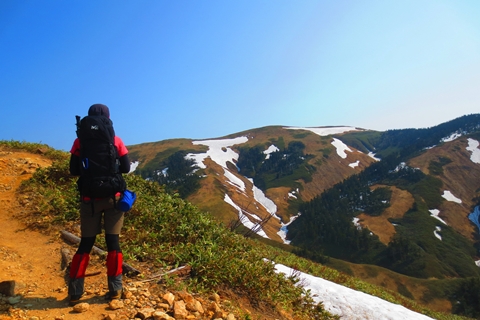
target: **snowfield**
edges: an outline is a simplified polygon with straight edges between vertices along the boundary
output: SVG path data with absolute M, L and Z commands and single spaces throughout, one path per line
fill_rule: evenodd
M 287 276 L 298 275 L 300 280 L 298 283 L 308 290 L 310 290 L 313 297 L 316 302 L 322 302 L 325 309 L 331 313 L 340 316 L 342 319 L 355 320 L 419 320 L 433 319 L 429 317 L 413 311 L 402 306 L 362 292 L 351 289 L 327 280 L 294 270 L 282 264 L 275 264 L 276 272 L 285 274 Z

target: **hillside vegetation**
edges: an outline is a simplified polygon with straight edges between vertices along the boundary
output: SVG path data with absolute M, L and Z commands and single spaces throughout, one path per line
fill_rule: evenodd
M 218 221 L 234 227 L 239 234 L 264 233 L 258 240 L 284 249 L 306 258 L 331 265 L 350 274 L 355 274 L 355 264 L 367 265 L 387 279 L 384 283 L 364 273 L 356 273 L 359 277 L 441 310 L 448 306 L 449 311 L 478 316 L 480 310 L 462 305 L 471 303 L 465 299 L 458 303 L 460 294 L 455 288 L 475 285 L 480 273 L 474 261 L 478 259 L 478 230 L 467 218 L 480 199 L 480 165 L 470 160 L 469 141 L 480 138 L 480 114 L 471 114 L 430 128 L 391 130 L 381 132 L 351 128 L 342 133 L 326 134 L 316 133 L 330 128 L 294 128 L 274 126 L 249 130 L 214 140 L 232 142 L 221 147 L 224 153 L 233 155 L 224 165 L 217 163 L 211 155 L 196 163 L 184 162 L 184 181 L 194 181 L 199 184 L 186 183 L 188 194 L 176 184 L 180 180 L 176 175 L 173 184 L 165 174 L 163 184 L 182 195 L 203 211 L 209 212 Z M 145 178 L 154 180 L 169 169 L 168 163 L 181 152 L 190 160 L 192 155 L 207 154 L 213 150 L 209 142 L 181 139 L 131 146 L 132 156 L 139 161 L 138 172 Z M 276 206 L 275 216 L 259 202 L 251 188 L 259 188 Z M 288 227 L 288 239 L 292 244 L 286 247 L 277 232 L 293 217 L 297 218 Z M 395 273 L 416 279 L 424 291 L 416 289 L 411 281 L 394 281 Z M 446 191 L 454 193 L 461 203 L 446 200 L 443 195 Z M 239 214 L 247 218 L 254 228 L 238 222 Z M 246 137 L 242 142 L 235 142 L 238 137 Z M 226 196 L 234 205 L 226 203 Z M 398 198 L 400 192 L 404 200 Z
M 324 319 L 335 318 L 323 310 L 321 305 L 315 306 L 309 294 L 295 285 L 298 280 L 294 275 L 282 275 L 274 272 L 272 264 L 264 261 L 266 259 L 294 267 L 299 270 L 366 292 L 426 314 L 438 319 L 453 319 L 452 316 L 430 311 L 414 301 L 391 291 L 368 284 L 346 274 L 302 258 L 263 243 L 234 233 L 217 222 L 209 215 L 176 195 L 167 193 L 157 183 L 145 180 L 138 176 L 128 174 L 127 181 L 129 188 L 137 192 L 138 200 L 134 207 L 127 215 L 122 241 L 123 249 L 127 262 L 135 266 L 147 266 L 159 270 L 167 270 L 180 265 L 190 265 L 192 269 L 189 278 L 181 282 L 172 281 L 167 283 L 173 287 L 184 287 L 191 291 L 202 292 L 207 290 L 220 291 L 227 289 L 234 291 L 237 295 L 254 301 L 273 312 L 277 312 L 279 318 L 291 316 L 298 319 Z M 75 233 L 78 216 L 78 205 L 75 181 L 67 172 L 68 164 L 68 155 L 48 148 L 44 153 L 55 160 L 52 166 L 38 170 L 30 180 L 23 184 L 20 192 L 30 200 L 20 218 L 31 227 L 46 233 L 55 233 L 60 229 L 66 229 Z M 20 149 L 34 152 L 48 147 L 34 144 L 2 141 L 0 147 L 9 150 Z M 249 315 L 243 314 L 244 319 L 249 319 Z M 242 315 L 241 310 L 237 309 L 238 315 Z

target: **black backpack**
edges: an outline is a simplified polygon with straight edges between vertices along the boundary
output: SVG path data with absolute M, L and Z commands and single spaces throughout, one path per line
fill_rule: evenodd
M 126 188 L 125 180 L 119 170 L 119 154 L 114 142 L 115 134 L 112 121 L 108 118 L 104 116 L 87 116 L 80 120 L 80 116 L 77 116 L 77 136 L 80 142 L 81 175 L 77 183 L 81 195 L 93 198 L 105 198 L 110 197 L 114 198 L 118 192 L 123 192 Z

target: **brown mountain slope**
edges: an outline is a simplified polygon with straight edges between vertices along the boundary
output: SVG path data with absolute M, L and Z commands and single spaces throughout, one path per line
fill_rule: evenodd
M 261 203 L 254 198 L 252 181 L 238 173 L 235 160 L 230 158 L 226 169 L 208 157 L 202 161 L 206 168 L 201 171 L 203 176 L 200 189 L 187 198 L 202 210 L 210 213 L 220 221 L 227 225 L 239 220 L 239 209 L 244 216 L 244 224 L 257 224 L 263 220 L 263 230 L 271 240 L 282 242 L 282 238 L 276 233 L 280 230 L 281 222 L 285 223 L 298 213 L 290 207 L 291 202 L 295 197 L 304 201 L 309 201 L 337 183 L 369 166 L 375 159 L 351 147 L 346 151 L 344 157 L 339 156 L 337 149 L 332 143 L 334 138 L 330 136 L 321 136 L 307 130 L 292 130 L 277 126 L 270 126 L 238 133 L 212 140 L 234 139 L 240 137 L 247 137 L 246 141 L 228 147 L 238 154 L 240 148 L 250 148 L 258 146 L 264 150 L 274 146 L 281 150 L 285 148 L 293 141 L 301 141 L 305 146 L 304 154 L 311 156 L 307 163 L 316 169 L 310 172 L 312 178 L 307 182 L 301 179 L 288 183 L 297 187 L 286 186 L 269 188 L 265 192 L 266 197 L 273 201 L 277 205 L 274 218 Z M 129 146 L 133 161 L 138 160 L 140 170 L 145 167 L 161 169 L 161 162 L 175 152 L 181 150 L 194 153 L 203 153 L 208 151 L 208 146 L 195 143 L 191 140 L 185 139 L 177 139 Z M 226 202 L 226 194 L 235 204 L 237 208 Z M 242 185 L 232 183 L 232 178 Z
M 407 191 L 394 187 L 389 187 L 392 191 L 391 204 L 380 216 L 372 216 L 362 213 L 356 217 L 360 219 L 359 222 L 362 227 L 366 227 L 379 237 L 380 241 L 385 244 L 388 244 L 396 233 L 395 228 L 388 219 L 391 218 L 401 218 L 412 206 L 414 202 L 413 196 Z M 385 187 L 377 185 L 373 188 L 382 187 Z
M 443 181 L 442 191 L 449 191 L 456 197 L 461 199 L 462 203 L 458 203 L 444 200 L 439 208 L 429 208 L 441 210 L 439 216 L 457 231 L 464 236 L 473 240 L 473 236 L 475 229 L 473 225 L 468 219 L 468 214 L 472 212 L 473 207 L 477 202 L 480 195 L 480 164 L 474 162 L 470 159 L 471 153 L 466 149 L 468 146 L 468 139 L 463 137 L 453 141 L 445 143 L 428 150 L 421 155 L 409 161 L 410 166 L 419 168 L 425 173 L 430 174 L 429 167 L 432 161 L 437 161 L 443 157 L 451 160 L 451 162 L 443 166 L 443 173 L 435 176 Z

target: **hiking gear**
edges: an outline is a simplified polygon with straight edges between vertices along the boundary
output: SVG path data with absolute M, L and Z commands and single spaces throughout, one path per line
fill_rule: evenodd
M 115 208 L 114 199 L 109 198 L 94 200 L 80 202 L 80 217 L 81 233 L 82 237 L 94 237 L 97 235 L 102 233 L 102 225 L 105 231 L 105 234 L 120 234 L 124 221 L 124 213 L 121 211 Z M 113 250 L 112 248 L 107 251 Z
M 121 251 L 118 251 L 114 250 L 107 253 L 107 275 L 110 276 L 114 276 L 121 275 L 123 270 L 122 263 L 123 265 L 123 255 Z
M 81 175 L 77 182 L 80 193 L 82 197 L 88 197 L 92 199 L 105 198 L 110 197 L 114 198 L 118 192 L 123 192 L 126 188 L 126 184 L 119 170 L 119 157 L 117 149 L 115 146 L 115 134 L 112 121 L 104 115 L 96 115 L 94 116 L 87 116 L 79 121 L 77 115 L 77 135 L 80 142 Z
M 107 252 L 114 251 L 121 252 L 119 241 L 119 234 L 105 234 L 105 240 L 107 247 Z
M 74 306 L 79 303 L 82 296 L 83 295 L 71 295 L 69 300 L 69 304 L 70 306 Z
M 127 189 L 123 193 L 120 199 L 117 203 L 117 208 L 122 211 L 125 212 L 129 211 L 132 207 L 136 200 L 136 193 Z
M 114 251 L 108 251 L 106 265 L 107 263 L 107 277 L 108 287 L 110 292 L 121 291 L 123 287 L 122 282 L 122 278 L 123 266 L 122 268 L 123 260 L 123 255 L 121 251 L 112 250 Z
M 83 237 L 82 235 L 79 246 L 76 252 L 76 253 L 81 254 L 85 253 L 89 253 L 91 252 L 95 242 L 96 238 L 95 236 L 93 237 Z
M 82 278 L 78 278 L 74 279 L 70 278 L 69 280 L 68 287 L 68 294 L 69 294 L 71 298 L 70 300 L 79 300 L 82 295 L 83 295 L 84 291 L 84 282 L 85 278 L 83 276 Z M 74 299 L 74 298 L 78 298 L 79 299 Z
M 73 257 L 71 262 L 69 275 L 71 279 L 84 278 L 85 274 L 89 261 L 90 258 L 88 253 L 84 253 L 80 254 L 76 253 Z
M 76 253 L 73 257 L 70 267 L 69 277 L 68 294 L 72 297 L 81 296 L 84 291 L 84 282 L 85 274 L 88 264 L 90 258 L 88 253 L 84 253 L 80 254 Z
M 123 290 L 117 290 L 113 291 L 110 291 L 106 293 L 105 297 L 107 301 L 110 301 L 116 299 L 120 299 L 122 296 Z

